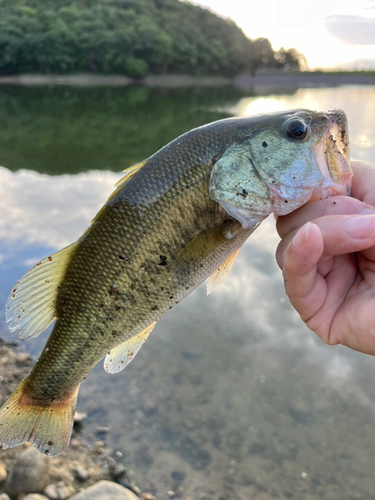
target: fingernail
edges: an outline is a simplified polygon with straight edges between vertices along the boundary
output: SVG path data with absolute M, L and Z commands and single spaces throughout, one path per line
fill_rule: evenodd
M 347 234 L 351 237 L 355 239 L 365 239 L 374 236 L 375 232 L 375 219 L 374 215 L 366 215 L 364 216 L 354 217 L 347 220 L 344 227 Z
M 366 208 L 362 210 L 361 215 L 375 215 L 375 210 L 373 209 Z
M 308 241 L 309 235 L 309 228 L 311 223 L 309 222 L 303 226 L 297 233 L 292 240 L 292 244 L 296 249 L 300 248 Z

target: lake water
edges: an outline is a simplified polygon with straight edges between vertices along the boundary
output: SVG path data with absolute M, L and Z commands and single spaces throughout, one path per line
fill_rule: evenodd
M 103 439 L 127 468 L 132 481 L 161 500 L 169 498 L 168 491 L 183 499 L 246 500 L 292 499 L 297 500 L 346 500 L 375 498 L 375 359 L 340 347 L 328 347 L 303 325 L 284 294 L 281 276 L 273 256 L 278 240 L 272 218 L 268 220 L 248 239 L 228 279 L 208 298 L 203 285 L 160 320 L 148 341 L 127 369 L 116 375 L 107 375 L 100 362 L 82 385 L 78 401 L 78 411 L 88 413 L 84 431 L 88 442 Z M 341 108 L 348 114 L 352 157 L 375 164 L 375 86 L 345 86 L 337 88 L 301 89 L 289 94 L 254 95 L 233 89 L 155 90 L 144 88 L 107 88 L 85 89 L 63 88 L 0 88 L 0 218 L 0 330 L 5 333 L 4 304 L 11 287 L 25 271 L 43 257 L 77 239 L 110 194 L 123 169 L 143 159 L 180 134 L 192 128 L 223 117 L 301 107 L 322 110 Z M 47 332 L 36 340 L 25 342 L 27 350 L 37 356 L 46 340 Z M 96 434 L 97 425 L 109 426 L 110 432 L 101 436 Z

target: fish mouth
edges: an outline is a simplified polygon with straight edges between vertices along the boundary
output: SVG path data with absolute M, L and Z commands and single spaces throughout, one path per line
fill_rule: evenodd
M 311 201 L 337 195 L 350 195 L 351 181 L 353 174 L 350 164 L 350 157 L 348 127 L 347 119 L 345 113 L 340 110 L 331 110 L 326 113 L 327 123 L 322 139 L 316 147 L 317 148 L 316 155 L 319 167 L 324 179 L 323 189 L 314 192 L 309 200 Z

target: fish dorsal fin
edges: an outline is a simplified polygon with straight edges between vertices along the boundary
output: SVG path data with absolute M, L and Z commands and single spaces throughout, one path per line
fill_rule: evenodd
M 242 247 L 239 247 L 236 251 L 231 254 L 220 266 L 207 280 L 207 295 L 214 291 L 224 280 L 229 273 L 237 258 Z
M 116 189 L 120 188 L 121 189 L 129 180 L 132 176 L 136 173 L 146 164 L 147 160 L 145 160 L 141 162 L 128 168 L 123 171 L 125 174 L 115 185 Z
M 134 175 L 146 164 L 147 160 L 145 160 L 124 170 L 125 175 L 115 184 L 115 189 L 108 198 L 107 203 L 124 187 L 131 178 Z M 91 222 L 91 224 L 95 223 L 99 217 L 102 213 L 106 205 L 106 203 L 96 215 L 94 219 Z
M 150 334 L 156 324 L 156 320 L 144 330 L 112 349 L 107 355 L 104 362 L 104 369 L 109 373 L 116 373 L 122 370 L 130 363 Z
M 62 250 L 45 258 L 38 263 L 21 278 L 13 288 L 6 302 L 6 316 L 10 331 L 20 330 L 18 337 L 22 339 L 29 338 L 34 338 L 44 331 L 48 326 L 56 317 L 56 299 L 59 287 L 63 278 L 71 256 L 76 247 L 77 243 L 75 242 Z

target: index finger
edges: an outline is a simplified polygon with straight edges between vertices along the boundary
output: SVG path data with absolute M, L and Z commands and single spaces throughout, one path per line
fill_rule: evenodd
M 354 198 L 346 196 L 338 196 L 326 199 L 310 202 L 293 212 L 285 216 L 281 216 L 277 218 L 276 228 L 280 237 L 283 238 L 291 232 L 308 222 L 325 216 L 340 215 L 350 215 L 361 214 L 365 210 L 375 210 L 372 205 L 368 205 Z

